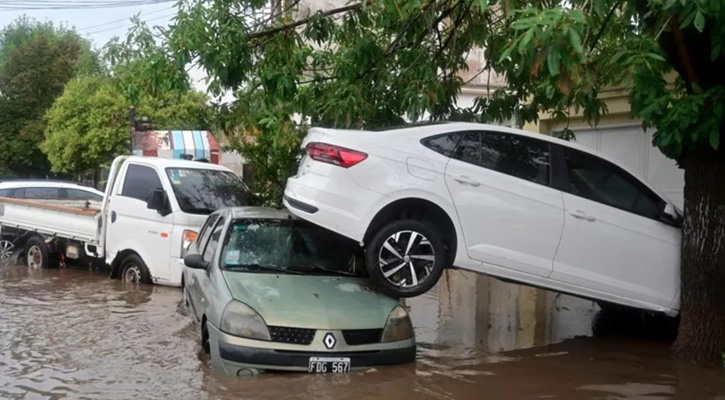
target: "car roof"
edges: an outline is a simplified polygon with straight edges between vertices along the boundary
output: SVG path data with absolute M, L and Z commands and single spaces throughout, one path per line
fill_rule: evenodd
M 161 168 L 186 168 L 207 169 L 233 172 L 226 167 L 216 164 L 197 161 L 193 161 L 178 159 L 173 159 L 157 157 L 143 156 L 128 156 L 125 161 L 155 166 Z
M 39 187 L 46 188 L 64 188 L 69 189 L 69 188 L 93 192 L 103 193 L 91 187 L 84 186 L 78 183 L 66 181 L 40 180 L 7 180 L 0 182 L 0 189 L 7 189 Z
M 249 218 L 256 219 L 289 219 L 293 217 L 287 210 L 268 207 L 247 206 L 243 207 L 233 207 L 228 209 L 233 219 Z M 217 212 L 221 212 L 224 210 L 220 210 Z

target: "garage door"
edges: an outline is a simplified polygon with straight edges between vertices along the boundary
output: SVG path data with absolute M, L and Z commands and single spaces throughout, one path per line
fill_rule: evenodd
M 633 173 L 645 180 L 661 194 L 681 208 L 683 204 L 684 174 L 682 170 L 678 168 L 673 160 L 667 158 L 656 148 L 652 144 L 652 133 L 643 131 L 640 125 L 635 126 L 615 127 L 599 127 L 595 129 L 589 129 L 575 130 L 576 143 L 599 151 L 625 166 Z

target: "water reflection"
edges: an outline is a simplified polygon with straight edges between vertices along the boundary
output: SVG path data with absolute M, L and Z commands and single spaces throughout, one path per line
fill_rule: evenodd
M 149 286 L 130 286 L 107 279 L 105 275 L 77 269 L 28 271 L 24 266 L 0 266 L 0 399 L 238 399 L 537 399 L 723 399 L 725 376 L 720 370 L 702 369 L 669 361 L 667 344 L 641 339 L 568 338 L 590 335 L 597 307 L 591 302 L 500 282 L 473 274 L 450 271 L 439 286 L 425 296 L 408 300 L 419 344 L 418 361 L 413 364 L 357 372 L 346 376 L 294 374 L 267 374 L 252 378 L 225 377 L 214 374 L 208 366 L 208 358 L 201 354 L 196 333 L 187 315 L 179 308 L 180 290 Z

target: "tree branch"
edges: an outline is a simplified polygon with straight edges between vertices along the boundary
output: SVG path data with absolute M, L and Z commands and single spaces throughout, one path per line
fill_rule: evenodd
M 617 0 L 617 1 L 610 10 L 605 19 L 600 29 L 594 39 L 590 47 L 589 52 L 593 51 L 597 43 L 601 37 L 606 27 L 609 22 L 615 11 L 619 6 L 622 0 Z
M 314 15 L 291 23 L 278 27 L 271 29 L 258 32 L 252 33 L 248 35 L 248 39 L 253 39 L 267 36 L 284 31 L 288 30 L 293 29 L 301 25 L 308 23 Z M 359 9 L 363 3 L 357 3 L 351 5 L 330 10 L 316 14 L 317 15 L 328 16 L 343 13 L 354 10 Z

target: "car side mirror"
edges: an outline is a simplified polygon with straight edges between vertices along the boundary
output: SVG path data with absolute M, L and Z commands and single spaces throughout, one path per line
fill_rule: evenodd
M 184 264 L 188 267 L 194 269 L 201 269 L 205 270 L 209 267 L 209 263 L 203 259 L 202 255 L 198 254 L 189 254 L 184 257 Z
M 666 203 L 662 216 L 662 221 L 666 223 L 677 227 L 681 227 L 682 221 L 681 217 L 675 208 L 672 204 Z
M 165 191 L 161 189 L 152 189 L 149 193 L 147 204 L 147 208 L 155 210 L 163 216 L 170 214 L 170 210 L 168 204 L 168 198 Z

